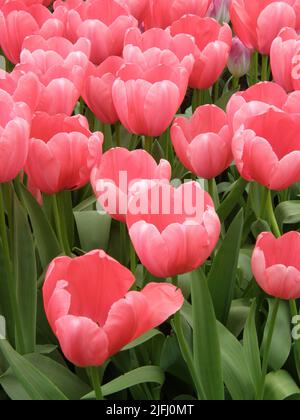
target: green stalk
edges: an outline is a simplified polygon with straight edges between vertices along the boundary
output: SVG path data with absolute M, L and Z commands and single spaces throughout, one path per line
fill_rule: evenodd
M 264 81 L 268 81 L 269 79 L 269 60 L 267 55 L 263 55 L 262 58 L 262 63 L 261 76 L 261 80 Z
M 130 247 L 130 267 L 131 271 L 135 276 L 137 265 L 136 253 L 132 243 L 129 239 Z
M 271 317 L 270 326 L 270 327 L 264 350 L 262 368 L 262 377 L 261 382 L 258 389 L 257 396 L 257 400 L 263 400 L 265 387 L 266 378 L 268 370 L 270 355 L 271 346 L 274 333 L 274 330 L 276 323 L 277 316 L 279 308 L 280 300 L 276 299 L 274 308 L 273 309 Z
M 249 82 L 250 87 L 258 82 L 258 53 L 256 52 L 254 52 L 251 59 L 250 75 Z
M 233 90 L 237 90 L 239 89 L 240 79 L 237 77 L 233 77 L 232 84 L 232 88 Z
M 115 125 L 115 131 L 116 145 L 117 147 L 121 147 L 121 125 L 118 121 Z
M 3 195 L 3 184 L 0 187 L 0 235 L 2 244 L 4 265 L 7 277 L 6 278 L 7 283 L 6 285 L 8 293 L 9 299 L 9 303 L 12 319 L 11 324 L 14 328 L 9 328 L 10 335 L 13 336 L 14 334 L 13 329 L 15 328 L 16 340 L 15 340 L 18 353 L 24 354 L 25 345 L 24 342 L 19 310 L 17 298 L 14 278 L 13 271 L 10 254 L 5 215 L 5 211 Z M 8 319 L 8 324 L 10 321 Z
M 99 401 L 104 400 L 101 387 L 100 377 L 99 372 L 99 368 L 95 367 L 91 367 L 87 369 L 89 377 L 90 377 L 91 384 L 95 392 L 96 400 Z
M 62 216 L 62 205 L 61 201 L 62 195 L 59 193 L 53 195 L 53 204 L 54 218 L 56 227 L 56 231 L 58 238 L 60 244 L 63 252 L 68 256 L 72 255 L 71 249 L 69 243 L 66 227 L 65 223 Z
M 266 213 L 268 217 L 268 220 L 270 224 L 272 230 L 275 236 L 278 238 L 281 236 L 281 232 L 278 225 L 274 212 L 273 206 L 272 193 L 270 190 L 268 190 L 266 206 Z
M 154 139 L 150 136 L 145 136 L 144 146 L 144 150 L 148 152 L 150 154 L 152 154 L 153 140 Z

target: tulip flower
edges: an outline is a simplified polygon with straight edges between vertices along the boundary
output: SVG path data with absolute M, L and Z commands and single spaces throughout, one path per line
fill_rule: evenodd
M 128 8 L 129 13 L 136 18 L 139 22 L 143 21 L 148 2 L 148 0 L 117 0 L 118 3 L 125 8 Z
M 233 152 L 237 167 L 241 175 L 248 181 L 256 181 L 272 190 L 283 190 L 300 180 L 300 115 L 294 114 L 290 114 L 274 109 L 270 108 L 264 113 L 247 118 L 247 119 L 234 136 L 232 146 Z
M 124 61 L 121 57 L 111 56 L 106 59 L 103 63 L 96 67 L 91 63 L 87 70 L 86 77 L 82 93 L 83 98 L 88 106 L 101 122 L 107 124 L 115 124 L 118 120 L 118 116 L 113 102 L 112 93 L 112 87 L 114 82 L 117 78 L 117 74 L 124 62 Z
M 177 155 L 182 163 L 192 172 L 202 178 L 211 179 L 221 174 L 224 170 L 228 168 L 233 159 L 231 148 L 231 133 L 227 123 L 227 116 L 225 112 L 219 108 L 213 105 L 198 107 L 191 119 L 183 117 L 176 118 L 171 129 L 171 139 Z
M 211 5 L 208 11 L 208 16 L 213 18 L 220 22 L 221 23 L 229 23 L 230 21 L 230 8 L 232 0 L 213 0 Z
M 134 184 L 130 191 L 127 220 L 129 234 L 137 254 L 140 260 L 150 273 L 159 278 L 170 277 L 192 271 L 201 265 L 210 256 L 218 241 L 220 233 L 220 221 L 215 211 L 212 200 L 208 194 L 200 188 L 200 184 L 193 182 L 185 183 L 176 189 L 169 184 L 158 182 L 142 181 Z
M 298 0 L 285 0 L 281 1 L 275 0 L 232 0 L 231 11 L 231 19 L 234 31 L 248 49 L 254 49 L 265 55 L 269 55 L 272 42 L 277 36 L 282 28 L 287 27 L 295 29 L 300 29 L 300 20 Z
M 201 18 L 197 16 L 188 15 L 173 23 L 170 29 L 172 36 L 182 33 L 193 35 L 197 47 L 194 54 L 195 62 L 194 68 L 190 78 L 189 85 L 194 88 L 201 89 L 206 89 L 212 86 L 218 79 L 221 75 L 227 63 L 232 42 L 232 33 L 230 27 L 226 24 L 222 26 L 216 21 L 210 18 Z
M 126 219 L 128 203 L 128 191 L 134 182 L 142 180 L 163 180 L 170 181 L 171 175 L 171 167 L 168 161 L 162 160 L 157 164 L 152 156 L 143 150 L 138 149 L 131 152 L 124 148 L 112 148 L 103 155 L 100 166 L 93 169 L 91 176 L 91 183 L 98 200 L 104 209 L 115 219 L 125 223 Z
M 300 298 L 300 263 L 299 259 L 300 243 L 300 233 L 292 231 L 277 239 L 270 233 L 262 233 L 258 239 L 252 257 L 252 270 L 255 278 L 260 287 L 268 294 L 277 298 L 287 300 Z
M 67 38 L 74 42 L 81 37 L 89 39 L 91 43 L 91 53 L 90 60 L 96 65 L 102 63 L 107 57 L 115 55 L 121 57 L 126 32 L 129 28 L 138 26 L 137 20 L 129 14 L 128 10 L 120 5 L 116 0 L 97 0 L 85 1 L 81 1 L 75 1 L 75 8 L 71 2 L 56 2 L 54 15 L 60 18 L 65 24 Z
M 284 28 L 279 34 L 272 44 L 270 57 L 271 59 L 271 63 L 272 73 L 275 81 L 287 91 L 291 91 L 300 89 L 300 37 L 294 29 L 288 28 Z
M 47 41 L 40 37 L 30 37 L 25 40 L 24 44 L 25 48 L 21 51 L 20 63 L 16 67 L 16 71 L 26 72 L 33 72 L 39 77 L 41 92 L 37 110 L 47 112 L 53 115 L 60 113 L 71 115 L 80 96 L 83 85 L 84 77 L 88 63 L 88 59 L 90 48 L 90 44 L 88 40 L 84 39 L 79 39 L 75 45 L 63 38 L 52 38 Z
M 27 104 L 32 112 L 33 114 L 37 108 L 40 98 L 41 88 L 40 83 L 38 78 L 33 72 L 24 73 L 15 69 L 10 73 L 0 70 L 0 89 L 5 91 L 10 94 L 15 101 L 19 102 L 23 102 Z
M 79 367 L 101 366 L 107 359 L 115 354 L 128 344 L 155 327 L 159 326 L 182 307 L 184 299 L 181 291 L 171 284 L 163 283 L 150 283 L 140 292 L 129 292 L 135 280 L 131 272 L 102 251 L 96 250 L 75 259 L 64 257 L 57 258 L 51 264 L 48 270 L 43 288 L 44 306 L 49 323 L 59 341 L 62 350 L 67 359 Z
M 60 191 L 68 189 L 77 189 L 83 187 L 89 181 L 92 168 L 100 162 L 102 152 L 103 134 L 97 132 L 92 134 L 88 128 L 88 123 L 85 117 L 81 116 L 69 117 L 63 114 L 52 116 L 42 112 L 37 112 L 34 117 L 32 122 L 31 135 L 28 157 L 25 170 L 30 180 L 31 184 L 46 194 L 54 194 Z
M 144 53 L 142 65 L 130 63 L 124 65 L 118 74 L 118 79 L 114 82 L 112 90 L 113 102 L 120 120 L 124 127 L 130 132 L 136 134 L 142 134 L 148 136 L 159 136 L 167 129 L 180 106 L 184 98 L 188 84 L 189 74 L 186 67 L 176 63 L 177 58 L 170 51 L 161 53 L 151 49 L 150 54 Z M 169 60 L 170 54 L 174 64 L 161 64 L 165 57 Z
M 15 178 L 24 167 L 28 152 L 30 126 L 31 114 L 30 110 L 25 103 L 17 102 L 6 92 L 0 89 L 0 147 L 1 153 L 0 176 L 0 183 L 8 182 Z
M 251 59 L 251 51 L 246 47 L 244 45 L 238 37 L 234 37 L 232 41 L 232 47 L 230 52 L 228 61 L 227 65 L 230 72 L 234 77 L 238 78 L 242 77 L 248 73 L 250 69 Z
M 46 7 L 40 4 L 34 4 L 30 6 L 26 6 L 23 2 L 17 1 L 13 1 L 8 3 L 7 3 L 1 8 L 0 15 L 0 25 L 1 29 L 0 36 L 0 44 L 2 49 L 7 57 L 12 63 L 17 64 L 19 60 L 23 42 L 28 35 L 39 34 L 46 38 L 54 36 L 62 36 L 64 32 L 64 26 L 62 22 L 54 17 Z
M 203 18 L 206 14 L 211 3 L 211 0 L 187 0 L 183 1 L 179 0 L 149 0 L 148 4 L 148 8 L 146 9 L 144 22 L 146 29 L 155 28 L 162 28 L 164 29 L 183 16 L 189 14 L 196 15 Z
M 142 33 L 138 28 L 131 28 L 127 33 L 125 37 L 123 55 L 126 62 L 136 62 L 140 65 L 144 59 L 142 56 L 142 52 L 150 55 L 154 48 L 164 52 L 172 52 L 183 66 L 186 63 L 187 68 L 191 73 L 194 63 L 190 60 L 195 53 L 196 47 L 193 37 L 191 35 L 183 34 L 172 36 L 169 31 L 158 28 L 153 28 Z M 169 54 L 165 54 L 170 60 L 170 64 L 177 61 Z M 139 48 L 131 48 L 125 46 L 130 45 Z

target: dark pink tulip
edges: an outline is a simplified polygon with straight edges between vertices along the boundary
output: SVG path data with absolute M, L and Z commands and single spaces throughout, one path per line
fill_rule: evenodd
M 221 174 L 224 170 L 228 168 L 233 159 L 231 148 L 231 143 L 232 137 L 228 125 L 226 112 L 213 105 L 207 105 L 198 108 L 191 119 L 180 117 L 175 119 L 171 129 L 171 138 L 177 155 L 183 164 L 192 172 L 205 179 L 211 179 Z
M 38 77 L 40 82 L 41 90 L 40 100 L 37 107 L 37 111 L 44 111 L 53 115 L 59 113 L 72 114 L 75 106 L 81 94 L 85 73 L 89 62 L 88 56 L 90 45 L 88 40 L 84 39 L 79 39 L 75 45 L 63 38 L 52 38 L 46 41 L 39 37 L 27 38 L 25 42 L 26 47 L 22 51 L 20 64 L 16 66 L 16 71 L 29 72 L 34 72 Z
M 192 14 L 201 17 L 205 16 L 211 3 L 211 0 L 168 0 L 170 1 L 162 0 L 149 0 L 145 15 L 145 25 L 146 29 L 155 28 L 166 28 L 174 22 L 179 19 L 183 16 L 187 14 Z
M 83 187 L 89 181 L 92 168 L 101 161 L 103 137 L 102 133 L 91 133 L 88 127 L 88 123 L 85 117 L 81 116 L 70 117 L 60 114 L 53 116 L 41 112 L 37 112 L 34 117 L 32 122 L 31 135 L 28 157 L 25 170 L 29 177 L 32 185 L 47 194 L 53 194 L 66 189 L 75 189 Z
M 195 39 L 197 47 L 194 54 L 195 62 L 194 69 L 190 78 L 189 85 L 194 88 L 202 89 L 206 89 L 212 86 L 218 79 L 221 75 L 227 63 L 232 42 L 232 33 L 230 27 L 226 24 L 222 26 L 216 21 L 210 18 L 201 18 L 197 16 L 188 15 L 175 22 L 171 26 L 170 31 L 173 36 L 183 33 L 192 35 Z
M 294 29 L 288 28 L 284 28 L 279 34 L 272 44 L 270 56 L 271 60 L 272 73 L 275 81 L 287 91 L 292 91 L 300 88 L 300 37 Z
M 263 54 L 269 55 L 272 42 L 277 36 L 282 28 L 287 27 L 296 29 L 300 29 L 299 0 L 233 0 L 231 7 L 231 20 L 233 24 L 233 28 L 236 34 L 249 49 L 254 49 Z
M 23 42 L 26 37 L 38 33 L 46 38 L 54 36 L 62 36 L 64 31 L 64 26 L 61 21 L 55 19 L 49 10 L 45 6 L 38 4 L 27 6 L 23 3 L 19 1 L 14 1 L 7 3 L 1 8 L 0 15 L 0 25 L 1 29 L 0 34 L 0 44 L 5 54 L 12 63 L 17 64 L 19 60 Z
M 114 55 L 121 56 L 126 32 L 130 28 L 138 25 L 137 21 L 127 10 L 114 0 L 97 0 L 79 1 L 58 2 L 55 5 L 55 10 L 54 15 L 60 18 L 65 25 L 67 38 L 74 42 L 80 37 L 88 38 L 91 43 L 91 60 L 94 64 L 98 65 L 108 57 Z
M 126 345 L 133 341 L 148 331 L 159 326 L 182 307 L 184 299 L 181 291 L 172 285 L 165 283 L 150 283 L 141 292 L 129 291 L 135 280 L 131 272 L 104 252 L 97 250 L 80 257 L 73 259 L 66 257 L 61 257 L 54 260 L 48 270 L 43 288 L 44 306 L 48 320 L 59 341 L 62 350 L 67 359 L 79 367 L 100 366 L 110 357 L 119 351 Z
M 209 195 L 201 189 L 200 184 L 195 182 L 185 183 L 176 189 L 169 184 L 159 182 L 144 181 L 134 184 L 131 190 L 128 208 L 127 223 L 129 233 L 135 249 L 142 263 L 150 273 L 157 277 L 164 278 L 192 271 L 202 264 L 210 256 L 218 241 L 220 233 L 220 221 L 215 211 L 213 203 Z
M 0 183 L 8 182 L 15 178 L 24 167 L 27 157 L 28 151 L 31 114 L 30 110 L 25 103 L 15 102 L 14 100 L 7 92 L 0 90 L 0 147 L 1 153 L 0 157 L 1 161 L 0 168 Z
M 249 181 L 256 181 L 272 190 L 283 190 L 300 180 L 300 115 L 286 113 L 280 110 L 269 108 L 263 113 L 248 118 L 236 133 L 233 139 L 232 147 L 235 160 L 238 170 L 245 179 Z
M 300 262 L 299 258 L 300 248 L 300 233 L 292 231 L 277 239 L 270 233 L 262 233 L 258 239 L 252 257 L 252 270 L 255 278 L 261 288 L 268 294 L 277 298 L 287 300 L 300 298 Z
M 189 77 L 189 73 L 186 67 L 179 64 L 176 65 L 177 58 L 171 51 L 163 51 L 152 49 L 141 55 L 143 59 L 141 64 L 127 64 L 122 67 L 118 74 L 118 79 L 114 82 L 112 91 L 114 104 L 118 115 L 121 122 L 129 132 L 136 134 L 141 134 L 149 136 L 160 136 L 167 128 L 171 123 L 185 96 Z M 167 60 L 171 58 L 173 60 L 172 64 L 160 64 Z M 128 45 L 124 49 L 132 47 Z
M 128 205 L 128 191 L 135 181 L 139 181 L 144 179 L 149 180 L 164 180 L 169 182 L 171 177 L 171 167 L 168 161 L 162 160 L 157 164 L 152 156 L 143 150 L 135 150 L 131 152 L 124 148 L 113 148 L 104 154 L 99 167 L 93 169 L 91 176 L 91 181 L 93 189 L 101 205 L 113 218 L 122 222 L 126 222 L 127 209 Z
M 115 124 L 119 119 L 113 102 L 112 93 L 112 86 L 117 77 L 117 74 L 124 62 L 124 61 L 121 57 L 111 56 L 106 59 L 106 60 L 96 68 L 91 62 L 87 71 L 82 95 L 87 105 L 102 123 L 109 124 Z

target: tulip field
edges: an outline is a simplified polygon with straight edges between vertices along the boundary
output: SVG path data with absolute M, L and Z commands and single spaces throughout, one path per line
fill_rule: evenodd
M 130 418 L 195 414 L 198 400 L 300 400 L 300 0 L 87 0 L 0 0 L 0 400 L 102 400 L 105 415 L 128 414 Z

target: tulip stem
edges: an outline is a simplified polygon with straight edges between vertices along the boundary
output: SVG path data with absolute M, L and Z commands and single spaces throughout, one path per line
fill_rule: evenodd
M 102 392 L 100 379 L 99 368 L 95 367 L 91 367 L 89 368 L 88 369 L 88 374 L 90 378 L 91 384 L 95 392 L 95 396 L 97 401 L 100 401 L 104 399 L 103 396 Z
M 208 192 L 213 200 L 216 210 L 220 205 L 219 197 L 217 187 L 216 182 L 214 178 L 207 180 L 208 190 Z
M 152 154 L 153 140 L 153 138 L 149 136 L 145 136 L 144 144 L 144 148 L 146 152 L 147 151 L 150 154 Z
M 10 336 L 11 334 L 10 340 L 14 335 L 14 329 L 16 334 L 16 340 L 15 340 L 17 349 L 21 354 L 25 354 L 25 346 L 23 337 L 22 326 L 20 316 L 18 303 L 16 293 L 16 286 L 15 288 L 13 269 L 11 262 L 9 246 L 6 223 L 4 202 L 3 195 L 3 187 L 1 184 L 0 189 L 0 234 L 2 247 L 3 257 L 3 261 L 4 267 L 6 274 L 5 278 L 9 301 L 8 304 L 10 308 L 11 314 L 11 319 L 7 319 L 8 325 L 8 329 Z
M 281 236 L 281 232 L 276 219 L 274 212 L 272 196 L 272 194 L 271 190 L 268 190 L 267 200 L 266 205 L 266 210 L 271 228 L 275 236 L 278 238 Z
M 132 240 L 129 240 L 130 244 L 130 265 L 131 271 L 135 276 L 137 264 L 136 257 L 136 253 L 133 245 L 131 241 Z
M 232 89 L 235 91 L 239 89 L 240 79 L 237 77 L 233 77 L 232 84 Z
M 268 69 L 269 63 L 268 57 L 267 55 L 263 55 L 262 58 L 261 79 L 263 81 L 268 81 L 269 79 L 269 73 L 268 75 L 269 67 Z
M 294 352 L 296 368 L 299 380 L 300 380 L 300 339 L 296 340 L 295 341 L 294 348 Z M 293 319 L 299 315 L 296 300 L 292 299 L 294 300 L 290 300 L 289 305 L 290 303 L 290 310 L 292 318 Z
M 63 252 L 68 256 L 72 255 L 67 235 L 66 228 L 64 221 L 61 216 L 62 212 L 62 207 L 60 202 L 61 198 L 61 197 L 60 193 L 53 195 L 53 209 L 57 235 Z
M 258 388 L 257 396 L 257 400 L 263 400 L 265 388 L 266 376 L 267 375 L 271 348 L 275 325 L 276 325 L 276 321 L 280 303 L 280 299 L 276 299 L 274 307 L 272 311 L 269 329 L 265 345 L 263 354 L 262 371 L 262 377 L 261 382 Z
M 179 287 L 178 284 L 178 276 L 176 275 L 177 276 L 173 276 L 171 279 L 173 285 L 178 288 Z
M 251 65 L 249 85 L 251 86 L 258 82 L 258 54 L 255 50 L 255 52 L 253 52 L 251 60 Z
M 115 133 L 116 145 L 117 147 L 121 147 L 121 125 L 118 121 L 115 125 Z

